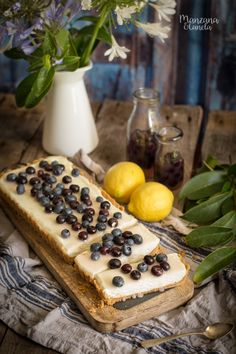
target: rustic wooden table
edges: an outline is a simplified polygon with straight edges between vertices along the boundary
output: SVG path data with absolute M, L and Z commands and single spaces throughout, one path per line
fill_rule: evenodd
M 0 170 L 18 163 L 25 163 L 39 157 L 48 155 L 42 148 L 41 144 L 42 132 L 42 127 L 44 115 L 44 107 L 41 103 L 37 108 L 29 110 L 15 108 L 14 95 L 0 94 Z M 102 103 L 94 103 L 92 106 L 97 126 L 99 137 L 99 144 L 95 151 L 91 154 L 92 158 L 102 165 L 105 170 L 114 163 L 125 159 L 126 131 L 126 123 L 132 108 L 132 102 L 127 102 L 113 101 L 109 100 Z M 163 115 L 170 124 L 176 125 L 183 129 L 184 133 L 184 138 L 182 142 L 182 151 L 185 161 L 185 182 L 191 177 L 195 161 L 195 163 L 201 159 L 201 150 L 198 145 L 200 130 L 202 122 L 202 109 L 199 107 L 186 106 L 164 106 L 162 111 Z M 219 157 L 220 162 L 229 162 L 229 156 L 231 156 L 231 160 L 236 162 L 236 112 L 218 112 L 210 113 L 206 131 L 202 154 L 204 158 L 210 153 Z M 55 353 L 55 351 L 45 348 L 15 333 L 4 324 L 0 322 L 0 342 L 1 344 L 0 353 L 16 354 L 29 353 Z

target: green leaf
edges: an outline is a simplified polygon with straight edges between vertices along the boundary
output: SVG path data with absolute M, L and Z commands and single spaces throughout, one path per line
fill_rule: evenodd
M 221 192 L 223 193 L 229 191 L 231 188 L 231 182 L 230 181 L 226 181 L 223 186 Z
M 57 51 L 57 49 L 55 41 L 53 37 L 50 33 L 51 32 L 46 32 L 45 34 L 44 41 L 42 46 L 43 54 L 46 55 L 55 56 Z
M 222 215 L 224 215 L 228 213 L 230 211 L 235 210 L 235 202 L 233 197 L 230 198 L 225 200 L 222 205 L 221 209 Z
M 56 71 L 60 71 L 65 70 L 72 71 L 76 70 L 79 66 L 80 58 L 77 56 L 67 56 L 63 58 L 63 63 L 55 66 Z
M 27 97 L 25 102 L 25 106 L 28 108 L 32 108 L 33 107 L 45 96 L 49 89 L 52 83 L 55 72 L 55 70 L 52 66 L 51 68 L 42 67 L 39 72 L 35 81 L 34 82 L 32 87 Z
M 200 283 L 201 282 L 210 276 L 216 273 L 222 269 L 229 265 L 233 262 L 236 261 L 236 248 L 234 247 L 225 247 L 216 250 L 206 257 L 200 264 L 197 268 L 193 277 L 193 281 L 196 283 Z
M 60 57 L 63 57 L 68 51 L 70 47 L 69 32 L 68 30 L 64 29 L 63 29 L 59 31 L 56 36 L 55 36 L 58 47 L 61 49 L 62 55 L 61 53 Z
M 17 48 L 12 48 L 12 49 L 5 51 L 4 54 L 6 57 L 13 59 L 23 59 L 27 60 L 28 58 L 28 57 L 21 49 Z
M 205 172 L 201 174 L 195 176 L 188 181 L 183 187 L 180 192 L 179 197 L 181 199 L 187 198 L 191 200 L 196 200 L 209 197 L 213 195 L 218 192 L 220 192 L 226 179 L 226 172 L 224 171 L 212 171 L 210 172 Z
M 96 23 L 98 20 L 98 18 L 94 16 L 81 16 L 81 17 L 77 19 L 77 21 L 81 21 L 90 22 Z
M 226 244 L 233 240 L 234 236 L 232 228 L 216 226 L 202 226 L 190 232 L 186 237 L 187 244 L 191 247 L 213 247 Z
M 234 164 L 230 166 L 228 170 L 228 175 L 230 176 L 233 175 L 231 176 L 236 176 L 236 164 Z
M 29 60 L 30 64 L 28 68 L 29 71 L 32 72 L 39 71 L 42 66 L 43 66 L 43 62 L 42 58 L 35 58 L 35 59 L 30 61 Z
M 15 95 L 17 107 L 23 107 L 25 104 L 26 99 L 37 77 L 37 73 L 33 73 L 21 81 L 16 90 L 16 95 Z
M 214 157 L 210 155 L 209 155 L 206 160 L 207 161 L 203 161 L 203 166 L 197 170 L 197 174 L 205 172 L 210 170 L 214 170 L 218 163 L 218 160 Z
M 236 212 L 235 210 L 231 210 L 233 211 L 230 211 L 224 215 L 219 219 L 212 224 L 212 225 L 217 226 L 231 227 L 232 228 L 236 226 Z
M 206 201 L 192 208 L 185 213 L 182 217 L 187 220 L 195 223 L 201 225 L 210 224 L 221 216 L 221 207 L 223 202 L 228 199 L 232 196 L 232 192 L 227 192 L 225 193 L 216 195 L 210 198 Z

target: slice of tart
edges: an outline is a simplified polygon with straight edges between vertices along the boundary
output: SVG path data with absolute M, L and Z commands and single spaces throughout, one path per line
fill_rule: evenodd
M 72 263 L 75 256 L 86 249 L 89 249 L 90 244 L 99 241 L 104 233 L 110 232 L 115 228 L 125 229 L 137 223 L 135 218 L 123 211 L 122 207 L 109 197 L 96 185 L 80 173 L 79 169 L 71 163 L 68 159 L 58 156 L 52 156 L 45 159 L 38 160 L 31 164 L 3 173 L 0 178 L 0 196 L 4 203 L 21 217 L 30 223 L 31 225 L 67 262 Z
M 188 271 L 185 264 L 177 253 L 167 254 L 160 253 L 154 257 L 150 255 L 145 256 L 142 262 L 139 262 L 121 265 L 120 269 L 110 269 L 95 275 L 95 285 L 101 297 L 107 304 L 111 305 L 119 301 L 125 301 L 126 299 L 138 297 L 148 293 L 177 286 L 186 276 Z
M 95 275 L 112 267 L 117 267 L 122 263 L 135 262 L 143 258 L 146 254 L 157 253 L 159 248 L 159 238 L 152 233 L 142 224 L 139 223 L 129 228 L 123 230 L 115 228 L 110 233 L 106 233 L 99 242 L 91 244 L 89 252 L 88 250 L 78 255 L 75 259 L 75 265 L 80 274 L 84 276 L 88 281 L 93 282 Z

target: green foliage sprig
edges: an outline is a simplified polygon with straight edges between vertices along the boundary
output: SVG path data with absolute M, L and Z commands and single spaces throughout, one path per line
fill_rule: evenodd
M 210 156 L 198 172 L 198 174 L 188 181 L 183 187 L 178 198 L 185 200 L 185 211 L 183 218 L 200 226 L 189 233 L 186 237 L 186 243 L 192 247 L 207 247 L 214 248 L 213 252 L 206 257 L 197 268 L 193 278 L 194 282 L 199 283 L 232 263 L 236 260 L 236 164 L 226 165 L 218 165 L 217 160 Z

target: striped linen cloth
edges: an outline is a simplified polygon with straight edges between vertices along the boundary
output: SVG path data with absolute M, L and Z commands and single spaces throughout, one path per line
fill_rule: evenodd
M 218 278 L 211 281 L 203 287 L 196 289 L 195 296 L 187 304 L 164 315 L 149 320 L 116 333 L 108 334 L 102 334 L 94 330 L 59 285 L 53 278 L 39 259 L 28 246 L 22 237 L 14 228 L 1 210 L 0 213 L 0 319 L 18 333 L 46 347 L 54 349 L 61 353 L 76 354 L 102 354 L 106 353 L 121 354 L 140 354 L 145 352 L 158 354 L 169 353 L 193 354 L 197 353 L 206 354 L 232 354 L 236 352 L 236 331 L 216 341 L 210 341 L 198 336 L 186 337 L 144 350 L 139 343 L 145 339 L 157 338 L 173 334 L 186 329 L 204 326 L 211 323 L 226 321 L 236 321 L 236 269 L 230 268 L 220 273 Z M 173 231 L 161 228 L 159 224 L 145 224 L 161 238 L 161 244 L 173 251 L 183 250 L 191 264 L 192 271 L 207 252 L 203 250 L 190 250 L 184 243 L 181 236 Z

